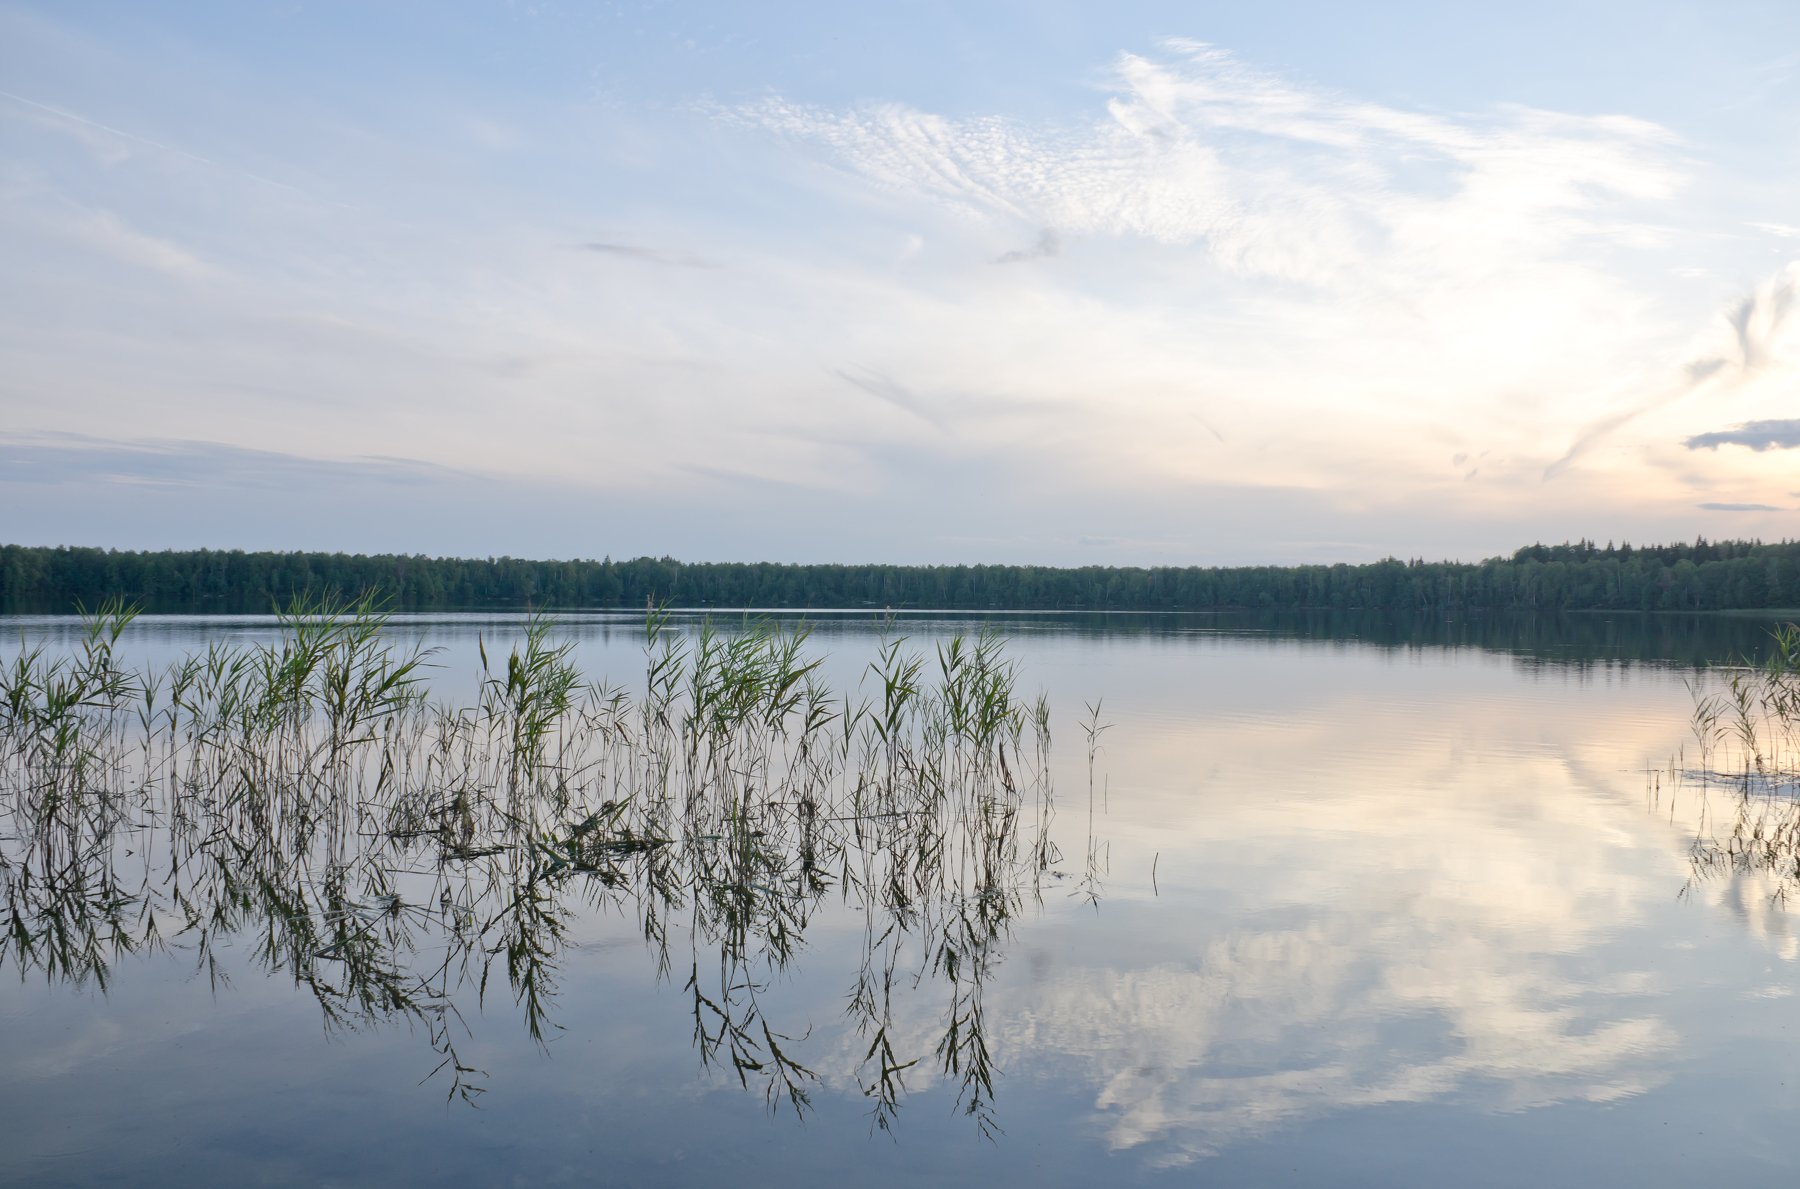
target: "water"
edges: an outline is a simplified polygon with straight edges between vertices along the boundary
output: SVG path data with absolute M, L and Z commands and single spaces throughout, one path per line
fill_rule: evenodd
M 331 1184 L 796 1181 L 1088 1184 L 1092 1182 L 1268 1184 L 1791 1183 L 1800 1163 L 1788 1138 L 1800 1095 L 1800 1006 L 1794 925 L 1765 875 L 1693 876 L 1691 848 L 1730 816 L 1728 795 L 1668 779 L 1671 759 L 1692 748 L 1689 688 L 1697 661 L 1759 646 L 1761 620 L 1605 617 L 1450 625 L 1190 616 L 1026 617 L 1003 619 L 1025 693 L 1043 689 L 1052 705 L 1055 860 L 1019 887 L 1018 910 L 994 929 L 981 977 L 942 970 L 943 926 L 984 910 L 966 883 L 933 927 L 888 934 L 885 1031 L 904 1085 L 884 1111 L 850 1001 L 894 906 L 822 900 L 797 927 L 790 961 L 759 964 L 756 935 L 737 953 L 689 916 L 647 943 L 640 905 L 593 877 L 556 884 L 567 928 L 544 946 L 553 975 L 537 1042 L 504 966 L 450 996 L 457 1061 L 481 1073 L 474 1107 L 451 1093 L 429 1017 L 324 1012 L 331 997 L 297 980 L 265 913 L 207 933 L 170 918 L 160 947 L 112 956 L 104 977 L 69 978 L 0 944 L 14 978 L 0 992 L 0 1181 Z M 798 1111 L 764 1069 L 737 1070 L 705 1041 L 717 1028 L 694 991 L 736 996 L 814 1078 Z M 400 617 L 391 633 L 437 647 L 434 694 L 468 701 L 479 675 L 478 638 L 493 656 L 518 636 L 516 618 Z M 167 617 L 132 624 L 121 643 L 131 660 L 161 664 L 219 638 L 273 640 L 273 621 Z M 581 668 L 629 684 L 643 674 L 641 616 L 567 617 Z M 866 614 L 822 618 L 814 640 L 833 686 L 854 686 L 883 632 Z M 72 646 L 70 620 L 0 619 L 0 638 Z M 991 1100 L 969 1113 L 970 1028 L 991 1062 Z M 926 644 L 981 621 L 942 615 L 896 625 Z M 422 965 L 443 939 L 419 925 Z M 1091 769 L 1083 720 L 1101 729 Z

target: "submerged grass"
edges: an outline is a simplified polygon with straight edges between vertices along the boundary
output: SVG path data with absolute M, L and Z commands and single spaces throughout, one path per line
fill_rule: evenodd
M 994 1131 L 997 1067 L 986 1037 L 982 993 L 1016 917 L 1055 864 L 1048 704 L 1019 698 L 1017 672 L 996 635 L 947 640 L 929 657 L 898 638 L 883 643 L 858 690 L 840 694 L 823 685 L 805 633 L 759 622 L 727 635 L 706 624 L 689 637 L 649 612 L 641 693 L 585 681 L 550 621 L 535 616 L 503 659 L 480 647 L 483 673 L 473 705 L 429 701 L 422 680 L 431 652 L 397 644 L 377 603 L 368 599 L 290 606 L 279 643 L 246 647 L 221 643 L 154 674 L 122 668 L 115 648 L 133 613 L 114 603 L 87 617 L 80 646 L 67 656 L 22 646 L 0 679 L 0 966 L 104 988 L 119 957 L 145 950 L 180 950 L 217 984 L 230 977 L 224 951 L 242 948 L 313 995 L 334 1029 L 409 1020 L 427 1037 L 449 1096 L 473 1102 L 485 1080 L 457 1051 L 468 1031 L 462 1009 L 509 995 L 536 1040 L 551 1031 L 561 964 L 576 914 L 602 908 L 633 914 L 662 975 L 690 996 L 694 1044 L 703 1063 L 800 1112 L 820 1079 L 806 1028 L 774 1022 L 765 1001 L 820 911 L 843 904 L 861 920 L 863 939 L 846 1011 L 863 1056 L 852 1071 L 882 1129 L 892 1126 L 911 1073 L 930 1059 L 984 1133 Z M 945 990 L 938 1041 L 910 1050 L 894 1023 L 897 1000 Z

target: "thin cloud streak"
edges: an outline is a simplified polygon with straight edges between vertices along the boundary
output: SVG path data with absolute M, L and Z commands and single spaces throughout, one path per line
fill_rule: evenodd
M 50 118 L 52 123 L 59 121 L 181 158 L 214 170 L 225 171 L 258 183 L 311 199 L 313 195 L 301 188 L 244 168 L 210 158 L 177 145 L 118 128 L 89 118 L 71 110 L 42 102 L 5 90 L 0 90 L 0 97 Z
M 245 448 L 216 441 L 151 439 L 119 440 L 70 432 L 48 432 L 31 434 L 0 434 L 0 465 L 5 482 L 31 485 L 108 484 L 197 487 L 290 487 L 303 482 L 334 483 L 352 480 L 411 485 L 473 478 L 468 473 L 418 460 L 374 455 L 333 459 Z
M 832 374 L 865 393 L 893 407 L 920 419 L 940 431 L 945 431 L 948 427 L 943 417 L 915 394 L 884 373 L 869 368 L 847 369 L 832 369 Z
M 652 263 L 691 268 L 708 269 L 718 267 L 711 262 L 695 256 L 675 254 L 628 244 L 600 241 L 590 241 L 575 245 L 579 250 L 596 254 L 615 256 Z

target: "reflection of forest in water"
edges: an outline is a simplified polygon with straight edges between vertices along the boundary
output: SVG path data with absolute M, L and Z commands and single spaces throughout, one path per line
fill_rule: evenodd
M 854 1075 L 884 1128 L 905 1097 L 909 1071 L 925 1066 L 959 1087 L 959 1106 L 989 1130 L 996 1072 L 983 1017 L 983 988 L 1022 907 L 1062 872 L 1049 837 L 1048 707 L 1017 697 L 1014 668 L 996 637 L 952 638 L 927 655 L 896 639 L 882 644 L 857 695 L 825 689 L 802 632 L 756 626 L 739 635 L 676 636 L 651 619 L 642 693 L 585 684 L 543 622 L 509 656 L 490 660 L 475 706 L 428 704 L 418 683 L 424 654 L 396 647 L 366 604 L 342 614 L 296 611 L 276 645 L 216 645 L 159 673 L 126 671 L 114 656 L 126 615 L 98 616 L 66 655 L 24 649 L 0 681 L 1 965 L 104 991 L 125 956 L 163 950 L 187 955 L 216 988 L 230 979 L 226 951 L 245 951 L 316 998 L 329 1029 L 412 1023 L 433 1048 L 428 1067 L 452 1098 L 476 1099 L 485 1076 L 460 1055 L 473 1005 L 510 995 L 534 1039 L 554 1028 L 560 966 L 574 925 L 587 915 L 619 911 L 637 922 L 660 976 L 690 997 L 694 1046 L 705 1065 L 800 1112 L 821 1076 L 808 1049 L 809 1022 L 766 1016 L 763 993 L 799 953 L 816 914 L 845 909 L 861 921 L 861 943 L 846 1008 L 861 1054 Z M 928 996 L 944 1003 L 933 1049 L 912 1052 L 890 1027 L 898 1002 Z M 1093 846 L 1083 892 L 1099 896 Z
M 1761 660 L 1767 655 L 1772 615 L 1757 613 L 1707 615 L 1621 612 L 1531 613 L 1504 612 L 1427 615 L 1341 611 L 1228 612 L 1212 617 L 1191 617 L 1194 627 L 1239 636 L 1264 636 L 1272 640 L 1299 640 L 1395 651 L 1427 649 L 1475 649 L 1576 670 L 1613 663 L 1651 663 L 1698 669 L 1740 656 Z M 1106 616 L 1108 632 L 1119 630 L 1128 616 Z
M 749 619 L 806 629 L 812 642 L 867 644 L 872 626 L 923 638 L 976 634 L 990 627 L 1019 642 L 1035 637 L 1104 639 L 1113 641 L 1227 638 L 1239 646 L 1301 644 L 1394 653 L 1467 649 L 1578 672 L 1615 664 L 1702 668 L 1742 657 L 1761 663 L 1769 654 L 1770 630 L 1785 617 L 1765 612 L 1695 614 L 1618 612 L 1529 613 L 1500 611 L 1429 614 L 1357 611 L 1093 612 L 921 611 L 896 612 L 792 610 L 699 612 L 671 610 L 668 625 L 685 629 L 707 621 L 735 624 Z M 164 656 L 190 646 L 196 638 L 266 637 L 279 625 L 271 615 L 214 615 L 141 616 L 132 626 L 133 644 Z M 399 631 L 431 631 L 436 638 L 472 641 L 479 630 L 505 630 L 521 617 L 511 613 L 425 613 L 394 616 L 390 625 Z M 642 631 L 642 612 L 576 611 L 560 617 L 560 634 L 587 641 L 638 641 Z M 15 619 L 34 637 L 60 648 L 79 648 L 83 630 L 72 617 L 62 615 Z

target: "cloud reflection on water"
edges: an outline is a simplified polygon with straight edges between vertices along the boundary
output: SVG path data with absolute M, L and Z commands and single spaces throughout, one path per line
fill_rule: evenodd
M 1116 870 L 1158 859 L 1158 899 L 1144 874 L 1114 887 L 1101 928 L 1130 936 L 1035 983 L 1011 981 L 998 1045 L 1007 1066 L 1080 1083 L 1110 1147 L 1140 1150 L 1154 1165 L 1180 1164 L 1356 1107 L 1437 1101 L 1486 1112 L 1623 1099 L 1666 1084 L 1687 1054 L 1669 999 L 1683 973 L 1663 962 L 1658 915 L 1677 900 L 1701 806 L 1694 801 L 1648 814 L 1643 764 L 1678 748 L 1683 694 L 1668 674 L 1615 674 L 1598 682 L 1544 676 L 1522 697 L 1516 664 L 1408 665 L 1392 687 L 1365 653 L 1335 682 L 1232 686 L 1231 714 L 1212 719 L 1211 695 L 1194 695 L 1151 730 L 1126 709 L 1111 749 L 1114 849 Z M 1777 956 L 1792 960 L 1795 946 L 1764 882 L 1741 877 L 1696 890 L 1711 908 L 1725 908 Z M 1147 775 L 1185 769 L 1193 774 L 1185 791 Z

